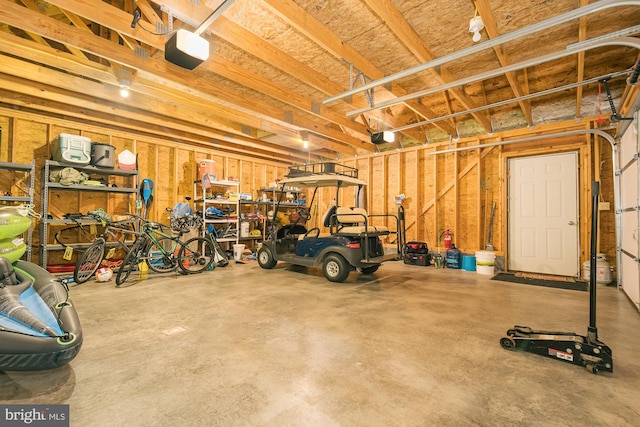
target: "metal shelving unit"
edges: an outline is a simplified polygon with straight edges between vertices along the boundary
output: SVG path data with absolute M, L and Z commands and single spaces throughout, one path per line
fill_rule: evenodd
M 127 194 L 129 206 L 135 206 L 139 189 L 139 171 L 131 170 L 99 168 L 92 166 L 73 165 L 47 160 L 42 168 L 40 213 L 42 216 L 40 224 L 40 256 L 39 263 L 46 269 L 49 251 L 65 249 L 63 245 L 55 244 L 48 244 L 50 225 L 76 224 L 77 222 L 65 219 L 48 219 L 51 191 L 88 192 L 118 194 Z M 113 177 L 122 177 L 126 179 L 126 186 L 120 187 L 112 187 L 108 186 L 102 187 L 82 185 L 65 185 L 49 181 L 52 170 L 60 169 L 66 167 L 72 167 L 79 171 L 106 178 Z M 81 248 L 89 245 L 84 243 L 77 243 L 72 247 Z M 81 224 L 98 224 L 90 220 L 82 220 Z M 131 199 L 133 195 L 133 204 Z
M 265 234 L 264 238 L 267 238 L 274 227 L 278 224 L 278 219 L 268 215 L 270 211 L 275 211 L 275 208 L 279 201 L 283 196 L 286 199 L 287 192 L 293 195 L 291 199 L 296 201 L 301 200 L 301 197 L 305 195 L 305 191 L 298 189 L 285 189 L 284 192 L 280 186 L 276 188 L 262 188 L 258 191 L 263 195 L 266 195 L 269 200 L 265 201 L 263 196 L 262 201 L 258 201 L 259 205 L 263 207 L 264 211 L 264 215 L 266 219 Z M 305 204 L 293 202 L 280 201 L 279 206 L 279 211 L 285 211 L 294 210 L 299 207 L 305 206 Z
M 34 201 L 35 171 L 35 158 L 30 164 L 26 164 L 7 162 L 0 162 L 0 170 L 10 171 L 14 173 L 24 173 L 27 186 L 21 193 L 21 195 L 16 196 L 12 194 L 11 196 L 0 196 L 0 204 L 5 205 L 17 205 L 21 203 L 25 203 L 33 205 Z M 28 261 L 31 261 L 32 249 L 33 223 L 25 234 L 25 238 L 26 250 L 23 258 Z
M 207 189 L 203 189 L 200 180 L 194 182 L 194 204 L 196 208 L 202 211 L 202 216 L 204 224 L 203 230 L 203 234 L 211 223 L 218 230 L 220 225 L 230 226 L 236 236 L 228 237 L 221 236 L 216 239 L 220 243 L 237 243 L 239 238 L 239 232 L 240 200 L 232 201 L 222 197 L 214 197 L 215 190 L 233 191 L 237 193 L 239 186 L 239 182 L 226 180 L 220 181 L 210 181 L 211 186 Z M 206 213 L 207 207 L 215 207 L 219 208 L 223 207 L 232 208 L 234 216 L 230 216 L 215 219 L 207 218 Z
M 260 242 L 265 239 L 266 217 L 263 213 L 263 208 L 264 202 L 253 200 L 240 200 L 240 210 L 241 212 L 239 241 L 250 243 L 253 247 L 255 242 Z M 253 230 L 260 230 L 260 236 L 246 236 L 242 234 L 243 226 L 246 222 L 250 233 Z M 246 217 L 250 213 L 258 214 L 258 217 Z M 254 212 L 251 212 L 247 212 L 248 209 Z

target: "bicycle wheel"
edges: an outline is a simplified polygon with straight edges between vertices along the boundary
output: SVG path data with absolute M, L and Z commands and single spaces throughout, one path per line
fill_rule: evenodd
M 131 273 L 135 268 L 137 266 L 140 252 L 141 252 L 146 244 L 146 238 L 139 238 L 132 246 L 130 250 L 125 257 L 123 262 L 116 275 L 116 286 L 120 286 L 121 284 L 125 282 Z
M 209 240 L 201 237 L 195 237 L 184 243 L 178 254 L 178 266 L 186 273 L 192 274 L 199 273 L 208 269 L 213 262 L 214 254 L 214 248 Z
M 146 261 L 149 268 L 150 269 L 155 272 L 160 273 L 170 272 L 176 270 L 178 267 L 177 257 L 183 243 L 176 239 L 172 238 L 161 238 L 156 241 L 151 243 L 147 251 Z
M 95 273 L 99 267 L 104 257 L 106 244 L 105 240 L 99 237 L 91 246 L 86 249 L 84 253 L 79 259 L 74 269 L 73 275 L 75 283 L 80 284 L 89 280 Z

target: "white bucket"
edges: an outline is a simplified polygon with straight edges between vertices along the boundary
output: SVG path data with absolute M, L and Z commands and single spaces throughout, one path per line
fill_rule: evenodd
M 496 258 L 495 252 L 489 251 L 478 251 L 475 253 L 476 261 L 476 270 L 478 274 L 493 275 L 495 271 L 494 272 L 495 256 Z
M 242 222 L 241 225 L 240 236 L 243 237 L 250 237 L 250 226 L 249 222 Z
M 242 255 L 245 249 L 245 245 L 243 244 L 234 244 L 233 246 L 234 260 L 238 260 L 238 261 L 242 259 Z

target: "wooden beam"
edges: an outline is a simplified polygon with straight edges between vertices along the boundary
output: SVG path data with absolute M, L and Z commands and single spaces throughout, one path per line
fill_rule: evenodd
M 359 137 L 366 140 L 369 136 L 366 130 L 366 127 L 345 117 L 344 115 L 336 113 L 323 106 L 317 111 L 314 108 L 314 101 L 308 98 L 299 95 L 257 74 L 251 72 L 221 57 L 210 58 L 205 64 L 205 68 L 230 80 L 272 97 L 280 101 L 293 106 L 305 112 L 355 131 Z
M 476 5 L 485 25 L 485 30 L 491 39 L 499 37 L 500 33 L 498 29 L 494 15 L 488 0 L 476 0 Z M 510 72 L 505 75 L 516 97 L 521 97 L 529 94 L 527 90 L 520 83 L 515 72 Z M 528 100 L 518 102 L 529 127 L 533 125 L 533 120 L 532 115 L 531 102 Z M 513 63 L 502 45 L 493 48 L 502 67 Z
M 307 128 L 317 133 L 367 151 L 375 151 L 375 147 L 370 142 L 357 139 L 296 114 L 283 111 L 267 103 L 236 94 L 232 91 L 165 61 L 152 58 L 145 59 L 138 57 L 127 49 L 96 36 L 91 37 L 72 27 L 64 26 L 59 22 L 8 2 L 0 11 L 0 21 L 35 32 L 62 43 L 74 44 L 82 49 L 109 60 L 114 61 L 138 70 L 138 75 L 169 86 L 178 87 L 185 92 L 202 97 L 207 93 L 241 108 L 275 120 L 284 125 Z
M 289 55 L 280 49 L 221 15 L 208 29 L 215 35 L 244 51 L 256 57 L 314 88 L 328 95 L 332 95 L 347 90 L 344 86 L 334 82 L 311 67 Z M 165 0 L 156 2 L 197 22 L 204 21 L 213 10 L 206 7 L 195 7 L 189 0 Z M 396 127 L 404 124 L 398 119 L 382 111 L 377 111 L 370 114 L 391 127 Z M 351 103 L 358 108 L 368 105 L 363 96 L 359 95 L 352 98 Z M 420 132 L 411 129 L 402 132 L 413 139 L 424 140 L 423 136 Z
M 389 28 L 398 38 L 414 55 L 420 61 L 424 63 L 435 59 L 435 56 L 390 0 L 364 0 L 367 4 L 385 23 Z M 472 109 L 478 107 L 472 99 L 458 87 L 450 90 L 453 96 L 467 109 Z M 439 72 L 434 67 L 428 71 L 442 84 L 455 80 L 442 65 Z M 478 112 L 471 114 L 488 132 L 492 131 L 489 117 L 486 112 Z
M 82 51 L 78 49 L 73 46 L 65 45 L 69 52 L 81 58 L 86 59 L 86 55 Z M 20 0 L 26 7 L 33 11 L 40 12 L 40 8 L 31 0 Z M 44 39 L 38 35 L 29 33 L 30 37 L 31 37 L 36 41 L 40 42 L 40 43 L 48 45 Z M 81 26 L 88 29 L 84 23 L 83 22 Z M 74 23 L 74 25 L 78 25 Z
M 383 72 L 376 67 L 363 56 L 333 33 L 324 25 L 311 16 L 299 6 L 291 0 L 261 0 L 263 4 L 287 23 L 305 35 L 339 60 L 343 59 L 351 63 L 370 78 L 375 80 L 384 76 Z M 437 117 L 435 113 L 427 107 L 422 105 L 415 99 L 406 103 L 409 108 L 426 119 Z M 390 93 L 386 88 L 381 89 L 394 97 L 404 96 L 407 92 L 396 84 Z M 450 134 L 454 131 L 446 123 L 438 122 L 433 125 Z M 341 88 L 325 94 L 334 95 L 345 90 Z M 419 138 L 414 138 L 420 141 L 424 140 L 423 135 Z
M 252 148 L 256 153 L 268 151 L 270 157 L 293 160 L 296 156 L 292 150 L 263 143 L 258 144 L 248 138 L 211 132 L 204 128 L 198 130 L 195 125 L 175 128 L 170 128 L 167 118 L 158 119 L 146 114 L 141 115 L 132 110 L 128 112 L 128 118 L 114 117 L 112 110 L 123 107 L 114 107 L 108 102 L 93 103 L 88 100 L 84 100 L 71 93 L 67 96 L 70 100 L 64 102 L 57 101 L 63 97 L 60 93 L 53 100 L 51 94 L 61 90 L 40 83 L 29 81 L 20 82 L 20 78 L 4 75 L 0 81 L 0 93 L 4 102 L 9 102 L 13 105 L 69 117 L 74 117 L 81 121 L 88 122 L 92 120 L 116 128 L 125 128 L 132 132 L 138 132 L 142 134 L 149 134 L 154 133 L 168 139 L 210 145 L 212 141 L 216 141 L 217 146 L 239 152 L 246 152 L 247 148 Z M 299 162 L 306 160 L 306 155 L 298 157 Z M 33 92 L 30 96 L 25 94 L 29 89 Z M 75 106 L 71 105 L 70 101 L 75 99 Z M 20 94 L 16 95 L 15 90 L 19 90 Z
M 584 74 L 585 56 L 586 52 L 582 51 L 577 54 L 577 66 L 576 64 L 577 72 L 577 82 L 582 82 L 584 79 Z M 579 19 L 578 38 L 578 42 L 584 41 L 586 39 L 587 25 L 587 17 L 585 16 Z M 581 105 L 583 94 L 584 87 L 579 85 L 576 89 L 576 117 L 581 117 Z M 580 0 L 580 8 L 588 4 L 588 0 Z
M 250 127 L 268 129 L 281 135 L 297 135 L 297 131 L 286 128 L 258 117 L 254 114 L 242 112 L 223 104 L 213 102 L 213 98 L 203 99 L 157 83 L 136 76 L 134 87 L 136 93 L 144 94 L 165 101 L 173 99 L 178 99 L 181 105 L 202 112 L 210 111 L 215 112 L 215 118 L 211 116 L 207 125 L 231 133 L 240 133 L 245 125 Z M 117 86 L 117 80 L 111 68 L 89 60 L 79 61 L 70 55 L 59 51 L 46 45 L 40 45 L 6 33 L 0 32 L 0 52 L 4 52 L 17 57 L 21 56 L 28 60 L 37 57 L 44 62 L 75 75 L 81 75 L 93 80 L 102 81 L 107 87 L 110 85 Z M 20 77 L 26 77 L 26 68 L 24 73 L 20 73 Z M 62 83 L 66 83 L 66 76 L 63 77 Z M 21 69 L 22 65 L 16 68 Z

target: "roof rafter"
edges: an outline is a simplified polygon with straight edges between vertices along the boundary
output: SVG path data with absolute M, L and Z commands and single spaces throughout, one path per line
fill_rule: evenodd
M 7 2 L 7 6 L 0 11 L 0 20 L 9 24 L 33 31 L 60 43 L 73 44 L 82 49 L 104 58 L 138 70 L 138 77 L 143 75 L 148 79 L 162 83 L 168 86 L 179 86 L 184 92 L 201 97 L 205 94 L 212 94 L 217 98 L 227 103 L 252 112 L 257 112 L 268 120 L 274 120 L 285 126 L 291 125 L 297 129 L 301 127 L 306 128 L 325 136 L 367 151 L 375 151 L 373 144 L 355 138 L 299 115 L 281 110 L 267 103 L 244 97 L 200 77 L 193 73 L 160 59 L 151 58 L 142 59 L 128 49 L 96 36 L 89 37 L 82 31 L 73 27 L 64 25 L 60 22 Z M 93 19 L 95 14 L 103 21 L 109 21 L 106 25 L 118 29 L 123 28 L 129 24 L 120 22 L 124 16 L 110 20 L 103 17 L 104 11 L 88 8 L 74 0 L 65 0 L 64 4 L 70 2 L 88 14 L 87 19 Z M 106 4 L 103 8 L 114 8 Z M 52 2 L 63 3 L 59 0 L 52 0 Z
M 409 24 L 396 7 L 388 0 L 364 0 L 367 4 L 386 24 L 396 35 L 400 41 L 414 54 L 419 61 L 426 62 L 435 59 L 435 55 L 431 51 Z M 450 91 L 455 98 L 467 109 L 471 109 L 477 107 L 476 103 L 460 88 L 452 88 Z M 435 69 L 430 69 L 431 74 L 443 84 L 455 79 L 446 72 L 445 67 L 441 66 L 439 71 Z M 480 113 L 473 113 L 474 118 L 489 132 L 492 131 L 490 118 L 485 112 Z
M 345 60 L 353 64 L 370 78 L 374 80 L 383 77 L 384 73 L 376 67 L 362 55 L 345 43 L 325 26 L 310 15 L 291 0 L 261 0 L 267 7 L 296 29 L 337 58 Z M 416 113 L 425 118 L 432 118 L 438 116 L 432 110 L 413 99 L 405 104 Z M 395 97 L 405 95 L 406 91 L 397 85 L 394 85 L 390 93 L 385 87 L 381 88 Z M 455 130 L 446 123 L 440 123 L 435 125 L 446 133 L 452 134 Z M 327 93 L 332 96 L 340 92 Z
M 485 25 L 485 29 L 490 38 L 496 38 L 500 35 L 494 15 L 488 0 L 476 0 L 476 5 Z M 516 97 L 521 97 L 529 94 L 525 87 L 520 84 L 516 72 L 509 72 L 505 74 L 510 85 Z M 492 47 L 502 67 L 513 63 L 505 50 L 503 46 Z M 518 102 L 529 127 L 533 125 L 533 120 L 531 106 L 531 102 L 527 100 Z

